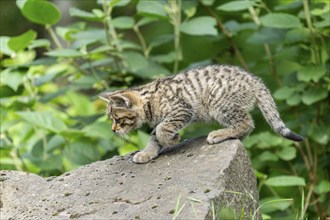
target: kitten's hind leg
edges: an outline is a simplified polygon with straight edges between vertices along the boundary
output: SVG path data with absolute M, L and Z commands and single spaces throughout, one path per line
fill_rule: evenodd
M 213 131 L 208 134 L 207 141 L 210 144 L 214 144 L 222 142 L 229 139 L 239 139 L 241 140 L 249 134 L 254 128 L 254 124 L 252 119 L 250 115 L 247 113 L 243 111 L 233 111 L 233 114 L 227 116 L 218 121 L 227 128 L 225 128 Z

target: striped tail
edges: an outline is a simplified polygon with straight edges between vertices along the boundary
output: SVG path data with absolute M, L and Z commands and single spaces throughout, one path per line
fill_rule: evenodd
M 256 97 L 257 99 L 257 104 L 267 122 L 272 128 L 275 132 L 279 134 L 285 138 L 288 139 L 295 141 L 303 141 L 304 139 L 303 137 L 293 132 L 288 128 L 286 126 L 283 121 L 282 121 L 278 112 L 276 106 L 275 102 L 266 86 L 261 83 L 261 87 L 257 93 Z

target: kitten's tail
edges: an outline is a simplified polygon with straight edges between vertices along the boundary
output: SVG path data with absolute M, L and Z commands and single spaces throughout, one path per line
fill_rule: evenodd
M 293 132 L 288 128 L 286 127 L 284 123 L 281 119 L 279 114 L 277 110 L 275 102 L 266 86 L 261 83 L 261 87 L 257 93 L 256 97 L 257 99 L 257 104 L 268 124 L 272 127 L 274 131 L 282 136 L 287 139 L 289 139 L 295 141 L 303 141 L 304 139 L 303 137 Z

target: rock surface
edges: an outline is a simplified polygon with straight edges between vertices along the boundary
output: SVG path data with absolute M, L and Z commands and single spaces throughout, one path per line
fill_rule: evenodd
M 247 219 L 251 218 L 258 206 L 258 195 L 256 187 L 256 179 L 245 149 L 239 140 L 231 140 L 215 145 L 207 145 L 204 136 L 196 139 L 183 142 L 173 150 L 162 154 L 155 160 L 145 164 L 135 164 L 131 162 L 132 154 L 121 157 L 117 156 L 107 160 L 87 165 L 57 177 L 43 178 L 34 174 L 14 171 L 0 171 L 0 219 L 176 219 L 218 219 L 219 215 L 229 208 L 234 211 L 236 218 Z M 255 219 L 261 218 L 258 212 Z

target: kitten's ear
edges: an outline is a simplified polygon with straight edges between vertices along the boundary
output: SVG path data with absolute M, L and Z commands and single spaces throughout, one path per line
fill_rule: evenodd
M 98 97 L 104 101 L 106 101 L 108 104 L 110 101 L 110 97 L 112 93 L 104 92 L 105 93 L 101 93 Z
M 132 106 L 132 103 L 130 99 L 126 96 L 122 94 L 115 94 L 117 95 L 113 95 L 109 96 L 110 104 L 112 104 L 114 107 L 129 108 Z

